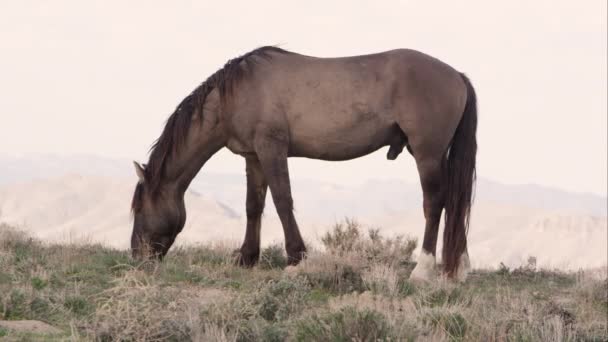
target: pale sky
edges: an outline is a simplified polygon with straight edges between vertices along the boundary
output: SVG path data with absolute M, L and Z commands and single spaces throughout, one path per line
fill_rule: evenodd
M 229 59 L 259 46 L 277 44 L 288 50 L 314 56 L 341 56 L 371 53 L 397 48 L 411 48 L 426 52 L 468 74 L 477 90 L 479 103 L 478 175 L 506 183 L 533 183 L 571 190 L 607 194 L 607 90 L 606 1 L 374 1 L 181 1 L 7 1 L 0 2 L 0 155 L 56 154 L 65 155 L 81 153 L 146 161 L 148 148 L 159 135 L 165 121 L 182 98 Z M 413 160 L 406 152 L 395 162 L 385 160 L 386 149 L 355 161 L 337 163 L 290 159 L 291 177 L 305 177 L 344 183 L 360 182 L 370 178 L 397 178 L 413 181 L 418 180 Z M 205 168 L 215 172 L 244 172 L 244 162 L 226 150 L 214 157 Z

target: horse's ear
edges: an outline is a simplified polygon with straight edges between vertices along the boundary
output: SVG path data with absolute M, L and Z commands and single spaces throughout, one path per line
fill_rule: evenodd
M 135 169 L 135 171 L 139 179 L 139 183 L 144 183 L 145 181 L 145 167 L 143 167 L 138 163 L 135 161 L 133 161 Z

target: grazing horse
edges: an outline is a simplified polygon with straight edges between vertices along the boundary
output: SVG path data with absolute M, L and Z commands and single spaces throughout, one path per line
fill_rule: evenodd
M 247 221 L 244 243 L 240 249 L 239 263 L 245 266 L 252 266 L 259 260 L 261 221 L 268 187 L 284 230 L 289 265 L 294 265 L 301 261 L 307 251 L 294 216 L 287 157 L 302 157 L 332 161 L 348 160 L 369 154 L 384 146 L 389 146 L 387 158 L 394 161 L 405 146 L 415 159 L 423 192 L 423 207 L 426 223 L 422 251 L 411 277 L 429 279 L 434 273 L 437 237 L 441 213 L 445 208 L 445 225 L 443 251 L 443 271 L 449 278 L 460 278 L 468 264 L 467 239 L 468 222 L 475 180 L 477 111 L 475 90 L 467 77 L 439 60 L 415 50 L 401 49 L 374 54 L 339 58 L 318 58 L 290 52 L 274 47 L 262 47 L 229 61 L 184 99 L 169 118 L 161 135 L 152 147 L 148 164 L 134 164 L 139 178 L 132 202 L 134 222 L 131 244 L 134 257 L 164 257 L 186 222 L 184 194 L 190 183 L 209 158 L 224 147 L 245 158 L 247 183 L 246 207 Z

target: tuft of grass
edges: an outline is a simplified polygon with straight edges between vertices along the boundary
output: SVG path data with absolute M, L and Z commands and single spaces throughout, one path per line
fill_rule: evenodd
M 439 331 L 451 341 L 461 341 L 465 338 L 468 326 L 466 318 L 458 311 L 441 308 L 436 308 L 426 312 L 422 317 L 423 324 L 431 326 L 433 330 Z
M 310 291 L 309 299 L 313 304 L 318 303 L 323 304 L 327 303 L 330 298 L 332 297 L 332 293 L 324 289 L 319 288 L 315 288 Z
M 189 267 L 183 263 L 168 260 L 163 266 L 156 269 L 155 275 L 167 283 L 179 283 L 194 284 L 198 283 L 203 284 L 209 280 L 207 278 L 199 268 Z
M 297 274 L 306 278 L 311 285 L 315 288 L 320 288 L 335 294 L 349 293 L 354 291 L 361 292 L 367 289 L 363 279 L 363 267 L 355 258 L 343 258 L 332 255 L 326 255 L 310 252 L 308 256 L 296 270 Z
M 296 278 L 283 277 L 277 281 L 270 281 L 259 289 L 255 295 L 253 301 L 260 316 L 268 321 L 283 321 L 288 319 L 296 313 L 304 309 L 306 306 L 310 292 L 310 286 L 306 279 L 298 277 Z
M 373 341 L 383 341 L 390 340 L 394 338 L 392 330 L 385 317 L 381 313 L 369 310 L 359 310 L 353 307 L 347 307 L 335 312 L 327 312 L 320 314 L 315 314 L 297 323 L 295 337 L 297 341 Z
M 397 294 L 400 296 L 406 297 L 414 295 L 416 292 L 416 288 L 415 284 L 404 278 L 400 278 L 397 284 Z
M 37 290 L 41 290 L 45 288 L 48 284 L 49 283 L 45 280 L 35 276 L 36 277 L 31 278 L 31 284 L 33 288 Z
M 283 246 L 279 244 L 273 244 L 261 250 L 258 266 L 262 269 L 266 270 L 273 269 L 284 269 L 287 265 L 287 259 L 284 252 Z
M 45 320 L 52 316 L 52 303 L 47 299 L 43 297 L 34 297 L 29 304 L 30 314 L 32 318 Z
M 15 289 L 10 291 L 5 301 L 4 307 L 4 311 L 3 315 L 6 319 L 13 320 L 17 320 L 26 318 L 27 308 L 28 304 L 25 292 L 19 289 Z
M 90 302 L 86 298 L 79 296 L 70 296 L 64 300 L 63 305 L 76 316 L 84 316 L 92 312 L 93 308 Z
M 460 287 L 452 286 L 438 286 L 438 287 L 429 289 L 423 293 L 419 294 L 419 306 L 424 307 L 443 307 L 453 305 L 461 304 L 465 304 L 469 301 L 470 295 L 462 293 L 462 289 Z

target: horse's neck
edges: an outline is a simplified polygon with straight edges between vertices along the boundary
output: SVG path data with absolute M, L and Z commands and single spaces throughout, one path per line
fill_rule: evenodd
M 222 129 L 217 128 L 217 111 L 206 108 L 205 110 L 202 125 L 200 121 L 193 121 L 186 140 L 186 144 L 176 153 L 172 157 L 167 165 L 167 175 L 174 179 L 177 185 L 181 190 L 185 191 L 193 179 L 208 160 L 225 145 L 225 136 Z

